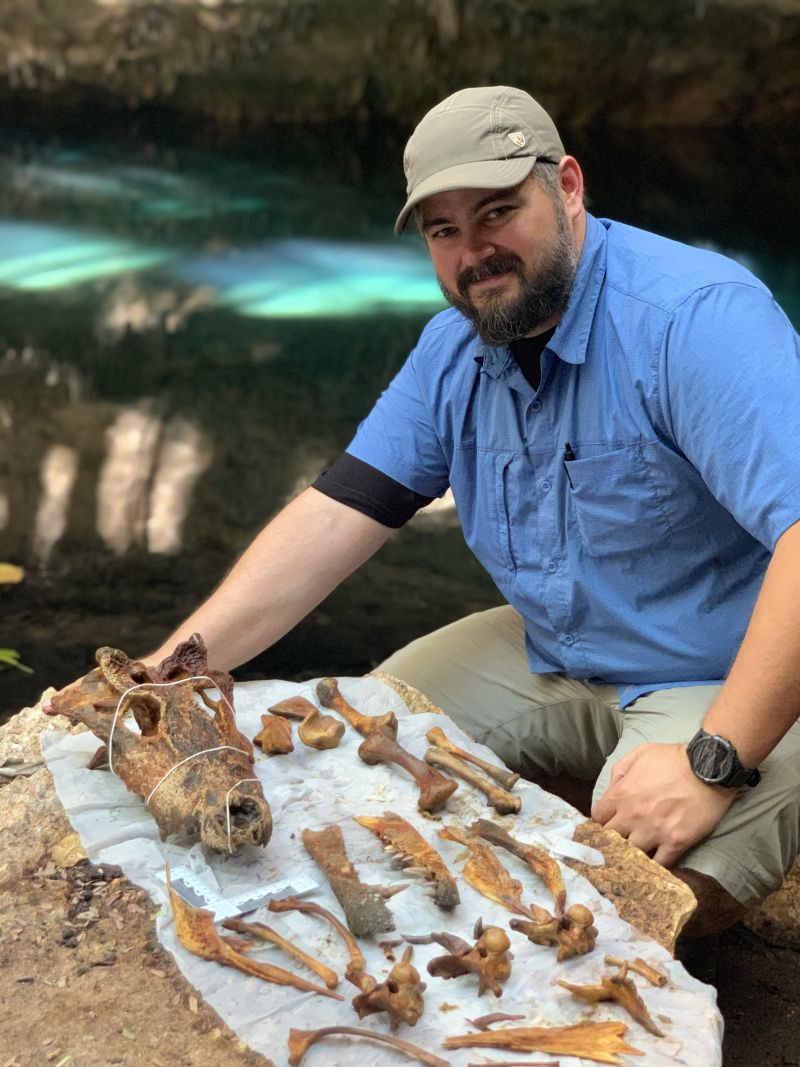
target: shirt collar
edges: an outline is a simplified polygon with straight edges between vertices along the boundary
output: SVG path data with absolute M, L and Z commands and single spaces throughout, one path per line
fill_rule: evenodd
M 573 287 L 564 313 L 547 347 L 566 363 L 584 364 L 591 326 L 606 270 L 606 229 L 587 211 L 586 218 L 586 234 Z M 507 369 L 516 365 L 511 356 L 508 345 L 491 346 L 476 337 L 475 359 L 484 373 L 493 378 L 500 378 Z

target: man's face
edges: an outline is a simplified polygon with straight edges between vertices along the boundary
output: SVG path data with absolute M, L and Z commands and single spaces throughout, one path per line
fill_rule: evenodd
M 439 194 L 423 201 L 420 211 L 421 226 L 441 288 L 447 300 L 473 322 L 480 336 L 489 344 L 499 344 L 544 331 L 556 323 L 567 302 L 577 267 L 578 255 L 574 234 L 560 197 L 552 194 L 532 177 L 511 190 L 458 190 Z

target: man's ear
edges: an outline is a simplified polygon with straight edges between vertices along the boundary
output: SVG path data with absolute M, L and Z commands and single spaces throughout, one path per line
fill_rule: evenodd
M 576 159 L 566 154 L 559 162 L 559 176 L 565 209 L 569 218 L 574 219 L 583 211 L 584 181 L 581 169 Z

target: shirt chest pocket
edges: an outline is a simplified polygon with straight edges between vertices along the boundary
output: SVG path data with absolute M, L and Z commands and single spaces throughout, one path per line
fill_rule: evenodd
M 676 525 L 689 517 L 690 500 L 695 493 L 676 492 L 678 473 L 671 470 L 675 457 L 661 444 L 636 444 L 607 453 L 571 461 L 566 464 L 569 480 L 569 494 L 582 544 L 588 556 L 610 558 L 635 552 L 651 552 L 664 548 L 673 540 Z

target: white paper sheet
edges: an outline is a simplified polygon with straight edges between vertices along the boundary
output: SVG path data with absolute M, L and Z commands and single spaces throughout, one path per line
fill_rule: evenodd
M 416 784 L 396 765 L 367 766 L 356 757 L 362 738 L 348 726 L 339 748 L 321 752 L 305 747 L 296 736 L 293 754 L 266 758 L 257 750 L 256 770 L 272 810 L 274 831 L 266 849 L 249 848 L 234 857 L 204 853 L 202 846 L 160 841 L 156 825 L 142 802 L 111 773 L 86 770 L 85 765 L 99 743 L 91 734 L 68 735 L 54 728 L 43 735 L 41 746 L 62 803 L 93 862 L 117 864 L 160 905 L 157 934 L 190 982 L 250 1047 L 286 1067 L 288 1030 L 347 1024 L 388 1033 L 385 1015 L 359 1021 L 349 1003 L 358 990 L 341 980 L 345 1003 L 267 983 L 191 955 L 177 941 L 163 877 L 166 862 L 190 867 L 202 881 L 228 897 L 301 871 L 321 884 L 311 898 L 340 915 L 341 910 L 324 878 L 301 846 L 300 831 L 335 823 L 342 829 L 349 855 L 364 882 L 387 885 L 409 880 L 409 888 L 388 901 L 398 932 L 417 934 L 443 929 L 469 941 L 476 918 L 507 929 L 510 913 L 476 893 L 460 878 L 462 846 L 439 838 L 437 829 L 451 822 L 465 827 L 477 817 L 492 817 L 516 836 L 560 854 L 602 863 L 601 855 L 571 841 L 573 828 L 583 818 L 566 803 L 521 780 L 515 788 L 523 803 L 519 815 L 498 818 L 475 789 L 462 782 L 443 815 L 431 818 L 418 813 Z M 498 1050 L 467 1049 L 444 1052 L 442 1038 L 472 1030 L 464 1020 L 495 1011 L 526 1014 L 526 1020 L 509 1025 L 565 1025 L 587 1020 L 619 1019 L 629 1023 L 625 1040 L 645 1054 L 624 1062 L 650 1066 L 719 1067 L 722 1025 L 713 988 L 696 981 L 662 947 L 620 920 L 613 906 L 584 879 L 563 866 L 569 903 L 585 903 L 594 913 L 600 935 L 593 953 L 557 964 L 554 949 L 530 944 L 521 934 L 509 931 L 515 960 L 501 999 L 478 995 L 474 975 L 446 981 L 426 975 L 426 962 L 445 951 L 437 945 L 415 947 L 413 961 L 427 983 L 424 1014 L 415 1028 L 401 1026 L 397 1036 L 433 1051 L 457 1067 L 503 1058 Z M 426 884 L 391 868 L 379 839 L 351 819 L 356 814 L 380 814 L 389 809 L 409 820 L 440 853 L 457 880 L 462 904 L 450 913 L 441 912 L 425 893 Z M 640 956 L 669 974 L 670 984 L 658 989 L 635 977 L 642 998 L 667 1037 L 654 1038 L 614 1004 L 584 1005 L 555 983 L 558 978 L 581 984 L 597 982 L 608 969 L 602 961 L 606 953 L 629 957 Z M 471 740 L 448 718 L 430 714 L 412 715 L 394 691 L 371 677 L 339 679 L 341 693 L 365 714 L 398 713 L 400 744 L 421 759 L 427 747 L 426 730 L 439 725 L 455 743 L 497 763 L 496 756 Z M 295 913 L 274 914 L 262 909 L 246 918 L 267 923 L 343 974 L 348 956 L 338 936 L 320 919 Z M 315 701 L 315 683 L 276 681 L 238 683 L 234 697 L 239 728 L 251 738 L 261 728 L 260 716 L 270 704 L 294 695 Z M 338 1037 L 313 1046 L 303 1063 L 310 1067 L 323 1067 L 356 1062 L 364 1067 L 401 1067 L 411 1061 L 385 1046 Z M 542 884 L 517 858 L 498 849 L 499 860 L 525 885 L 524 900 L 551 909 L 551 902 Z M 376 942 L 361 941 L 369 972 L 381 982 L 392 968 Z M 275 948 L 266 946 L 253 954 L 317 982 L 315 976 Z M 560 1056 L 561 1067 L 574 1067 L 591 1061 Z

